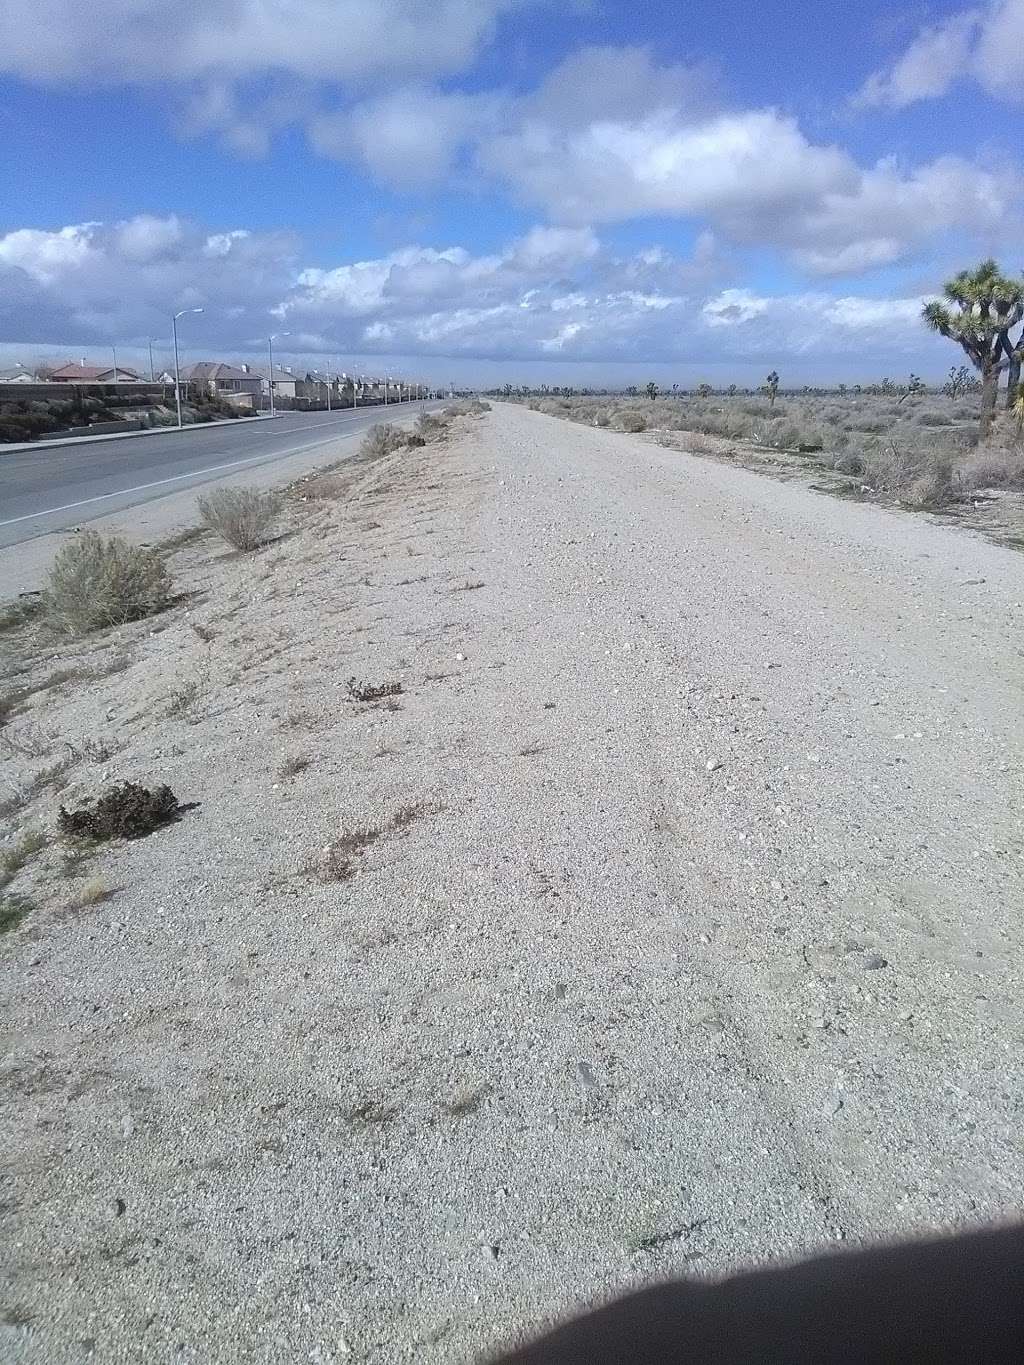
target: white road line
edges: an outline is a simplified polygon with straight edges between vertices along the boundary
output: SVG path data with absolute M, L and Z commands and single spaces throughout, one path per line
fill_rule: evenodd
M 323 440 L 306 444 L 288 451 L 251 457 L 182 474 L 102 495 L 1 521 L 0 528 L 93 504 L 102 501 L 125 496 L 183 480 L 196 478 L 202 475 L 238 467 L 252 463 L 264 462 L 278 458 L 285 458 L 330 443 L 339 438 L 332 436 Z M 313 426 L 299 429 L 312 429 Z

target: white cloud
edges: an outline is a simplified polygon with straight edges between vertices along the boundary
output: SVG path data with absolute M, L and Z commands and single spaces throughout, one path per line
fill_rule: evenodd
M 520 201 L 543 208 L 556 222 L 610 222 L 653 216 L 697 219 L 736 244 L 771 244 L 789 251 L 798 265 L 815 274 L 858 273 L 900 260 L 939 233 L 962 228 L 983 236 L 1013 217 L 1021 186 L 1015 173 L 989 171 L 962 158 L 946 157 L 906 170 L 890 159 L 863 168 L 842 148 L 810 142 L 793 119 L 772 108 L 708 113 L 691 99 L 692 90 L 680 85 L 679 103 L 666 102 L 680 79 L 674 70 L 671 82 L 651 77 L 652 103 L 634 88 L 627 103 L 613 84 L 606 114 L 595 89 L 580 104 L 587 117 L 549 118 L 547 106 L 560 107 L 550 90 L 561 91 L 562 76 L 555 72 L 541 93 L 507 110 L 503 129 L 482 140 L 478 156 L 484 171 L 506 183 Z M 565 81 L 575 89 L 578 59 L 572 59 Z
M 993 0 L 984 8 L 970 8 L 921 30 L 907 49 L 891 65 L 871 75 L 854 98 L 855 107 L 881 106 L 898 109 L 919 101 L 947 94 L 957 81 L 972 77 L 991 95 L 1017 102 L 1024 100 L 1024 0 Z
M 822 290 L 779 296 L 709 281 L 720 265 L 713 242 L 704 240 L 687 260 L 654 245 L 624 257 L 603 244 L 591 229 L 535 227 L 497 252 L 475 254 L 462 247 L 409 246 L 382 257 L 318 267 L 304 265 L 294 238 L 240 228 L 212 232 L 182 218 L 142 216 L 119 223 L 74 225 L 50 232 L 27 227 L 0 237 L 0 343 L 64 343 L 74 355 L 102 343 L 144 347 L 147 337 L 165 338 L 172 310 L 191 305 L 206 311 L 188 322 L 187 337 L 193 358 L 260 354 L 269 331 L 289 330 L 288 348 L 344 356 L 393 355 L 527 361 L 700 364 L 781 363 L 808 355 L 821 364 L 836 358 L 870 356 L 873 367 L 919 364 L 936 343 L 919 324 L 920 298 L 890 301 L 849 293 L 837 297 Z
M 495 102 L 489 97 L 445 93 L 420 86 L 402 88 L 363 102 L 349 110 L 314 116 L 309 125 L 311 143 L 319 153 L 343 160 L 361 160 L 378 179 L 402 190 L 435 184 L 448 175 L 460 149 L 472 135 L 478 135 L 491 114 Z
M 518 0 L 436 0 L 428 6 L 417 0 L 235 0 L 187 0 L 172 5 L 153 0 L 0 0 L 0 70 L 37 82 L 124 83 L 153 84 L 218 76 L 236 80 L 278 72 L 307 80 L 360 81 L 376 74 L 433 75 L 464 69 L 492 34 L 495 20 Z

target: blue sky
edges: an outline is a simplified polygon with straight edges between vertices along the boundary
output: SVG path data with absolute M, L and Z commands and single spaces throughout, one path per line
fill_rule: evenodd
M 0 135 L 22 170 L 0 201 L 0 357 L 100 354 L 111 344 L 140 359 L 150 336 L 163 346 L 170 311 L 202 305 L 188 324 L 190 358 L 259 356 L 269 331 L 290 332 L 279 347 L 297 363 L 400 368 L 432 378 L 634 382 L 640 372 L 662 380 L 751 382 L 773 365 L 794 382 L 942 372 L 960 357 L 918 325 L 920 302 L 953 270 L 992 250 L 1014 273 L 1024 266 L 1021 165 L 1024 125 L 1024 0 L 918 5 L 897 14 L 873 0 L 830 9 L 806 3 L 625 3 L 615 0 L 188 0 L 172 8 L 157 0 L 0 0 Z

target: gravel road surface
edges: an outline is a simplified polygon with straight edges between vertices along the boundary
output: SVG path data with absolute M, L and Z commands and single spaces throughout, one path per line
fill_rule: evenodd
M 198 595 L 161 621 L 127 627 L 106 647 L 131 664 L 91 684 L 38 695 L 7 727 L 37 723 L 76 743 L 89 735 L 121 748 L 75 769 L 63 802 L 94 792 L 102 776 L 166 782 L 195 807 L 175 826 L 94 860 L 116 894 L 90 909 L 65 909 L 73 889 L 51 849 L 14 881 L 39 907 L 0 947 L 5 1056 L 0 1076 L 6 1178 L 0 1191 L 1 1355 L 10 1362 L 469 1361 L 613 1290 L 674 1273 L 705 1275 L 818 1249 L 1017 1216 L 1023 1191 L 1022 556 L 924 518 L 855 505 L 618 435 L 499 405 L 446 441 L 363 469 L 340 497 L 294 503 L 294 534 L 249 560 L 197 541 L 174 564 Z M 403 682 L 393 709 L 350 701 L 345 678 Z M 54 796 L 21 818 L 52 828 Z
M 224 423 L 111 439 L 6 451 L 0 445 L 0 546 L 11 545 L 164 496 L 169 492 L 197 486 L 227 475 L 253 470 L 303 451 L 312 450 L 386 420 L 397 420 L 422 406 L 417 402 L 353 410 L 283 414 L 272 421 Z

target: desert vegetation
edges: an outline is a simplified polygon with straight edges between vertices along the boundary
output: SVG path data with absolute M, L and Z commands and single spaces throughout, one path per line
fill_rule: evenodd
M 993 419 L 984 441 L 978 439 L 980 397 L 976 392 L 953 400 L 943 393 L 917 392 L 908 396 L 897 392 L 844 395 L 784 395 L 772 402 L 770 395 L 683 395 L 652 400 L 608 395 L 553 397 L 527 400 L 535 410 L 589 425 L 649 436 L 694 452 L 760 463 L 761 455 L 844 476 L 836 485 L 844 492 L 872 493 L 914 506 L 931 507 L 971 498 L 983 489 L 1024 489 L 1024 445 L 1019 418 L 1012 412 Z
M 252 488 L 237 488 L 223 487 L 198 497 L 197 504 L 203 523 L 237 550 L 250 551 L 261 547 L 271 539 L 280 511 L 280 502 L 275 494 Z

